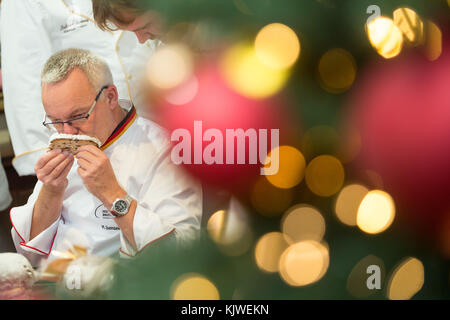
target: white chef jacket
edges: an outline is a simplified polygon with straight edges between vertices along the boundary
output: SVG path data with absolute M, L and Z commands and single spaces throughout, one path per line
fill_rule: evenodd
M 172 162 L 170 156 L 170 143 L 164 130 L 153 122 L 143 118 L 134 116 L 128 118 L 127 122 L 101 147 L 109 158 L 118 182 L 137 203 L 133 226 L 134 235 L 138 251 L 142 250 L 145 246 L 165 236 L 174 235 L 178 243 L 189 243 L 199 234 L 202 211 L 202 193 L 200 184 L 184 174 L 180 167 Z M 90 254 L 108 256 L 118 253 L 128 256 L 133 256 L 137 253 L 128 242 L 115 222 L 112 215 L 100 200 L 87 191 L 77 171 L 79 165 L 75 162 L 68 175 L 68 185 L 65 193 L 60 217 L 49 227 L 30 241 L 29 238 L 34 205 L 43 184 L 39 180 L 25 206 L 13 208 L 9 214 L 13 226 L 11 230 L 14 243 L 18 253 L 25 255 L 34 265 L 50 254 L 52 250 L 65 251 L 58 248 L 67 248 L 67 243 L 76 244 L 70 237 L 72 228 L 84 233 L 87 243 L 80 243 L 86 246 Z
M 161 41 L 149 41 L 144 45 L 140 44 L 133 33 L 126 31 L 107 32 L 99 29 L 94 23 L 91 0 L 3 0 L 1 4 L 1 29 L 3 81 L 5 112 L 12 143 L 16 157 L 13 161 L 13 165 L 19 175 L 34 175 L 34 165 L 43 152 L 35 151 L 47 147 L 49 133 L 42 125 L 44 114 L 42 106 L 40 76 L 43 66 L 49 57 L 58 51 L 69 48 L 77 48 L 88 49 L 106 61 L 110 68 L 121 99 L 132 100 L 140 116 L 151 118 L 150 112 L 144 107 L 141 86 L 145 63 Z

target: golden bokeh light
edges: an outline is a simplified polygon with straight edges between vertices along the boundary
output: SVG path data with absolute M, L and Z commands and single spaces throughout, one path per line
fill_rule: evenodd
M 385 267 L 383 261 L 379 258 L 373 255 L 369 255 L 362 259 L 354 266 L 347 279 L 347 283 L 346 287 L 348 292 L 354 297 L 360 299 L 366 298 L 380 291 L 380 289 L 384 288 L 385 274 Z
M 281 255 L 284 251 L 289 245 L 288 241 L 286 239 L 285 235 L 279 232 L 271 232 L 262 236 L 258 241 L 256 245 L 254 254 L 256 263 L 258 267 L 262 270 L 266 272 L 277 272 Z
M 329 263 L 329 255 L 328 248 L 322 244 L 315 241 L 306 241 L 298 242 L 288 247 L 283 253 L 280 259 L 279 266 L 279 272 L 282 279 L 288 284 L 292 286 L 305 286 L 314 283 L 321 279 L 328 269 Z
M 379 190 L 372 190 L 365 195 L 358 209 L 357 218 L 357 226 L 363 231 L 370 234 L 380 233 L 386 230 L 393 222 L 395 215 L 395 206 L 392 197 L 386 192 Z
M 387 59 L 393 58 L 399 55 L 402 49 L 403 45 L 403 35 L 400 29 L 397 27 L 392 19 L 385 17 L 377 17 L 370 22 L 367 26 L 367 31 L 370 43 L 377 51 L 381 56 Z
M 234 90 L 243 95 L 248 97 L 257 99 L 262 98 L 266 98 L 275 94 L 280 91 L 286 82 L 288 77 L 287 71 L 273 69 L 264 64 L 257 56 L 252 46 L 246 45 L 236 45 L 229 49 L 226 53 L 222 60 L 221 67 L 222 72 L 227 82 Z
M 253 238 L 253 234 L 244 211 L 240 204 L 234 200 L 230 201 L 230 207 L 228 211 L 220 210 L 214 213 L 209 219 L 207 225 L 207 231 L 210 237 L 218 246 L 221 251 L 230 256 L 238 256 L 243 254 L 250 249 Z
M 336 48 L 328 51 L 320 59 L 318 67 L 319 81 L 323 89 L 331 93 L 341 93 L 349 89 L 355 81 L 357 69 L 355 60 L 349 52 L 343 49 Z
M 165 99 L 170 103 L 176 105 L 181 105 L 189 103 L 196 95 L 198 91 L 199 86 L 197 78 L 194 76 L 189 79 L 164 95 Z
M 172 300 L 218 300 L 220 297 L 219 292 L 215 285 L 208 279 L 200 274 L 193 273 L 189 273 L 181 276 L 177 279 L 173 283 L 170 290 Z
M 281 229 L 284 235 L 296 242 L 307 240 L 314 240 L 320 242 L 325 234 L 325 220 L 321 213 L 316 208 L 306 205 L 297 205 L 287 211 L 283 217 L 281 223 Z
M 294 197 L 294 193 L 292 189 L 281 189 L 276 187 L 269 183 L 265 177 L 261 176 L 258 179 L 252 189 L 251 194 L 251 202 L 253 207 L 261 214 L 268 217 L 273 217 L 281 215 L 287 209 L 288 209 L 292 202 Z
M 328 155 L 322 155 L 313 159 L 306 168 L 305 179 L 307 186 L 314 194 L 325 197 L 331 196 L 340 190 L 344 182 L 345 174 L 344 169 L 340 161 L 335 157 Z
M 192 76 L 193 68 L 193 59 L 189 50 L 183 45 L 174 44 L 160 47 L 152 56 L 148 62 L 147 67 L 147 77 L 151 85 L 159 89 L 165 90 L 174 88 L 186 81 Z
M 437 60 L 441 56 L 442 52 L 442 33 L 439 27 L 434 23 L 430 21 L 426 21 L 426 25 L 425 53 L 428 60 L 433 61 Z
M 412 298 L 416 293 L 420 291 L 424 283 L 424 267 L 421 261 L 415 258 L 411 257 L 406 259 L 395 268 L 390 278 L 388 285 L 387 291 L 387 295 L 390 300 L 408 300 Z
M 406 41 L 409 45 L 416 46 L 422 44 L 424 39 L 424 25 L 422 20 L 418 14 L 414 10 L 407 8 L 397 8 L 393 13 L 393 19 L 395 24 L 402 32 Z
M 270 151 L 267 157 L 272 160 L 264 166 L 265 178 L 273 185 L 279 188 L 286 189 L 293 188 L 301 182 L 304 176 L 306 163 L 303 154 L 296 148 L 289 146 L 280 146 Z M 274 167 L 278 167 L 278 173 L 270 175 L 268 169 Z M 271 157 L 274 152 L 278 152 L 278 156 Z M 271 161 L 277 161 L 279 163 L 275 164 Z
M 362 185 L 356 184 L 352 184 L 343 188 L 338 195 L 336 200 L 335 207 L 335 211 L 336 215 L 340 222 L 346 225 L 351 226 L 356 226 L 357 220 L 358 209 L 363 199 L 369 191 L 369 189 Z
M 278 23 L 273 23 L 266 26 L 260 30 L 256 37 L 254 46 L 257 57 L 265 64 L 269 67 L 280 70 L 291 67 L 298 59 L 300 52 L 300 42 L 295 32 L 286 25 Z

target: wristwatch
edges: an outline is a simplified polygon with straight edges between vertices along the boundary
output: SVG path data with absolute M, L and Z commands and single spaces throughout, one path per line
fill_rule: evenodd
M 123 198 L 118 198 L 114 201 L 110 210 L 110 211 L 113 215 L 117 217 L 121 217 L 127 214 L 130 208 L 133 198 L 131 198 L 128 194 Z

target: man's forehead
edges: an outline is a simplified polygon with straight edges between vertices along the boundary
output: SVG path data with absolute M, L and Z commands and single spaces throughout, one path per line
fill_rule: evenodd
M 45 111 L 49 116 L 56 118 L 68 117 L 76 113 L 86 113 L 93 101 L 93 93 L 90 88 L 74 87 L 67 85 L 56 83 L 58 84 L 44 84 L 42 90 L 42 100 Z

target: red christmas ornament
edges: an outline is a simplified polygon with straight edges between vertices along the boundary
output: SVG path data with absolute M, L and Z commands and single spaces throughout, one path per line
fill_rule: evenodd
M 397 204 L 406 210 L 401 210 L 397 213 L 402 214 L 425 230 L 434 231 L 450 207 L 450 46 L 445 46 L 439 60 L 431 62 L 418 53 L 379 63 L 370 68 L 355 87 L 355 94 L 351 100 L 350 125 L 356 127 L 361 136 L 361 151 L 356 163 L 360 168 L 373 170 L 381 176 L 385 190 L 390 192 Z
M 158 94 L 157 103 L 157 108 L 162 125 L 170 130 L 173 145 L 172 161 L 186 167 L 188 171 L 204 182 L 225 188 L 235 190 L 246 188 L 261 172 L 262 165 L 268 152 L 274 147 L 281 143 L 280 137 L 285 135 L 283 131 L 286 127 L 281 120 L 283 116 L 283 105 L 280 98 L 276 98 L 257 100 L 242 96 L 229 87 L 215 63 L 209 63 L 199 68 L 193 77 L 186 83 L 170 91 Z M 183 100 L 183 96 L 188 97 L 186 104 L 178 102 Z M 252 138 L 245 137 L 245 145 L 241 139 L 246 134 Z

